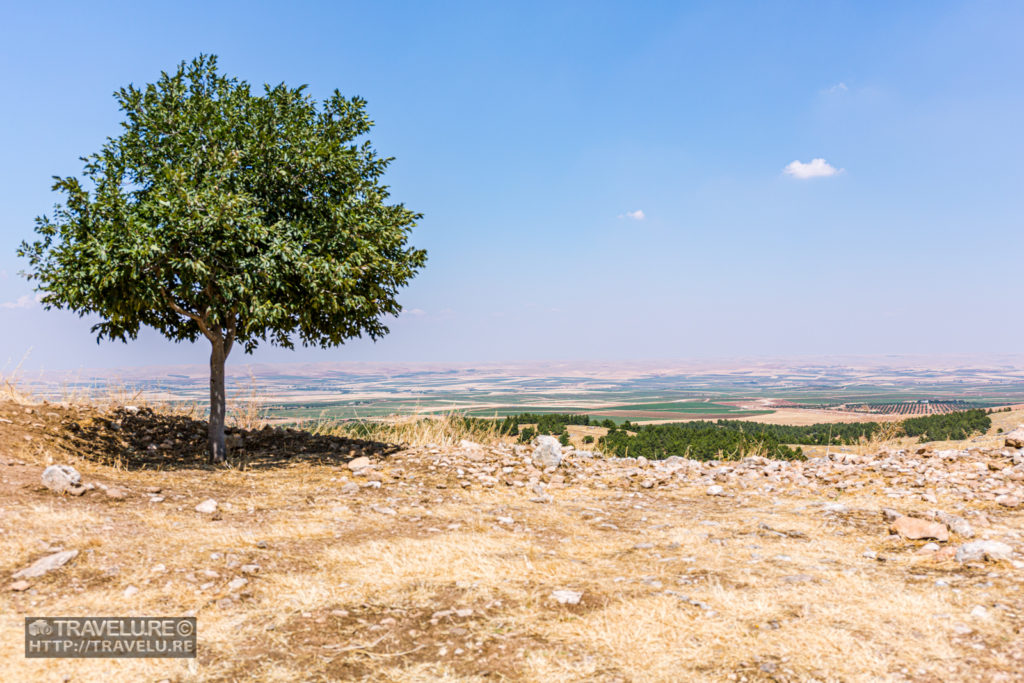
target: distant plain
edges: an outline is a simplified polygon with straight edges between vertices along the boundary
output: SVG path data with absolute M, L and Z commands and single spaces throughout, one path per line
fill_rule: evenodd
M 1024 359 L 1013 357 L 970 359 L 900 357 L 896 358 L 855 358 L 613 363 L 397 364 L 344 363 L 307 365 L 233 366 L 229 379 L 229 400 L 257 403 L 269 422 L 298 423 L 321 420 L 379 420 L 394 416 L 434 416 L 453 412 L 475 417 L 503 417 L 511 414 L 552 412 L 586 414 L 597 420 L 640 423 L 726 419 L 743 419 L 784 424 L 893 420 L 911 415 L 971 408 L 991 408 L 1024 403 Z M 19 381 L 52 398 L 117 391 L 154 401 L 203 404 L 207 399 L 206 366 L 178 366 L 67 373 L 21 374 Z

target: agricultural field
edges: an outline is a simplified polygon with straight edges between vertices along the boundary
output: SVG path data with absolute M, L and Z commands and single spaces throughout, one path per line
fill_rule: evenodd
M 874 413 L 886 415 L 892 414 L 897 415 L 921 415 L 944 414 L 979 408 L 986 408 L 993 407 L 993 403 L 985 401 L 938 400 L 919 400 L 893 403 L 853 404 L 848 405 L 843 409 L 854 410 L 858 412 Z
M 838 359 L 832 364 L 791 361 L 745 363 L 550 363 L 475 365 L 430 365 L 338 364 L 229 367 L 228 394 L 237 409 L 257 410 L 272 423 L 306 424 L 319 421 L 379 420 L 395 416 L 437 416 L 456 412 L 469 417 L 503 417 L 525 413 L 582 413 L 597 421 L 648 423 L 755 418 L 766 423 L 795 425 L 833 422 L 880 421 L 973 408 L 989 408 L 1024 403 L 1024 359 L 983 364 L 930 360 L 904 366 L 877 360 Z M 56 398 L 120 393 L 128 402 L 134 396 L 175 405 L 205 405 L 208 386 L 206 366 L 120 370 L 117 374 L 94 372 L 21 378 L 34 392 Z

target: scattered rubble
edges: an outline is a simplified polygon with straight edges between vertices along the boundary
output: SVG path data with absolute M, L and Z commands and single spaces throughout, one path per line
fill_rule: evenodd
M 729 620 L 734 610 L 715 597 L 715 589 L 749 588 L 761 576 L 772 590 L 796 596 L 794 614 L 760 614 L 751 628 L 777 629 L 808 615 L 804 594 L 842 588 L 843 576 L 906 576 L 910 589 L 959 596 L 944 622 L 953 633 L 969 635 L 1017 618 L 1020 604 L 1002 605 L 1019 585 L 1024 558 L 1019 522 L 1024 491 L 1024 453 L 1016 446 L 931 449 L 928 445 L 870 453 L 840 451 L 802 461 L 780 461 L 756 457 L 702 462 L 675 455 L 663 460 L 609 457 L 564 446 L 549 436 L 530 445 L 473 442 L 396 449 L 351 441 L 323 442 L 331 467 L 316 470 L 315 484 L 283 499 L 283 509 L 270 512 L 221 485 L 190 484 L 189 478 L 149 471 L 137 480 L 108 475 L 124 487 L 95 484 L 99 495 L 61 500 L 38 488 L 38 464 L 28 471 L 24 495 L 46 498 L 53 511 L 81 505 L 112 519 L 136 507 L 162 515 L 194 515 L 189 521 L 200 524 L 222 509 L 231 513 L 222 525 L 258 534 L 271 517 L 315 507 L 345 511 L 330 520 L 334 538 L 346 543 L 355 535 L 389 533 L 419 541 L 449 531 L 497 534 L 512 545 L 530 548 L 529 562 L 552 556 L 574 571 L 547 571 L 525 589 L 557 618 L 565 617 L 558 605 L 573 606 L 573 618 L 605 603 L 605 587 L 586 576 L 558 524 L 564 514 L 576 516 L 585 527 L 571 529 L 574 537 L 589 533 L 622 556 L 623 594 L 674 596 L 687 618 L 715 618 L 711 603 Z M 124 596 L 153 597 L 179 579 L 200 604 L 235 610 L 270 587 L 288 567 L 282 557 L 307 558 L 307 548 L 275 534 L 271 545 L 250 535 L 237 536 L 233 548 L 210 548 L 208 564 L 178 567 L 168 558 L 126 583 L 113 584 Z M 51 554 L 8 578 L 6 598 L 28 605 L 45 589 L 29 579 L 68 563 L 79 551 L 62 551 L 67 535 L 39 535 L 39 549 Z M 466 607 L 466 584 L 447 576 L 443 600 L 429 605 L 459 639 L 445 647 L 468 647 L 462 636 L 484 631 L 452 619 L 482 620 L 487 604 Z M 423 627 L 395 612 L 393 618 L 376 617 L 359 626 L 354 642 L 374 653 L 407 652 L 418 645 L 370 648 L 378 626 Z M 148 434 L 138 412 L 122 411 L 119 419 L 99 428 L 119 439 Z M 234 445 L 239 450 L 292 438 L 284 429 L 240 433 Z M 87 550 L 90 567 L 69 574 L 68 590 L 91 571 L 117 573 L 108 560 Z M 164 446 L 172 436 L 154 429 L 153 458 L 184 452 L 189 438 Z M 846 544 L 846 558 L 821 552 L 822 539 Z M 345 611 L 328 604 L 322 613 L 345 619 L 360 609 L 343 601 Z M 686 531 L 704 551 L 689 547 L 676 532 Z M 731 568 L 726 572 L 705 560 L 718 556 Z M 58 468 L 69 488 L 85 486 Z M 278 463 L 293 455 L 281 452 Z

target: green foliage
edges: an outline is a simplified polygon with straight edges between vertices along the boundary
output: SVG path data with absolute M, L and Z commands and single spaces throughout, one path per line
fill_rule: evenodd
M 854 444 L 863 439 L 871 439 L 882 427 L 876 422 L 820 424 L 805 426 L 775 425 L 741 421 L 719 420 L 715 422 L 700 421 L 696 422 L 633 426 L 636 436 L 630 436 L 623 430 L 611 431 L 599 441 L 606 453 L 620 455 L 642 455 L 654 459 L 677 455 L 700 459 L 727 458 L 756 453 L 775 458 L 790 459 L 803 457 L 800 447 L 793 449 L 786 445 L 821 445 Z M 921 440 L 954 440 L 967 438 L 970 434 L 987 432 L 991 425 L 991 420 L 983 409 L 906 419 L 900 425 L 906 436 L 922 436 Z
M 922 441 L 955 440 L 965 439 L 976 433 L 985 433 L 991 428 L 991 419 L 985 410 L 981 409 L 970 410 L 908 419 L 902 422 L 903 430 L 907 436 L 920 436 Z
M 746 455 L 763 455 L 767 457 L 783 459 L 804 459 L 801 449 L 791 449 L 769 434 L 756 434 L 725 428 L 721 423 L 697 422 L 634 426 L 635 435 L 631 436 L 625 431 L 610 432 L 599 440 L 599 444 L 606 454 L 637 456 L 642 455 L 650 459 L 661 459 L 674 455 L 703 460 L 718 459 L 737 459 Z
M 562 446 L 566 446 L 570 445 L 570 436 L 567 430 L 563 430 L 558 438 L 559 442 Z
M 530 443 L 537 434 L 535 428 L 529 427 L 521 430 L 519 434 L 519 441 L 522 443 Z
M 862 439 L 869 439 L 879 432 L 881 425 L 875 422 L 843 423 L 822 423 L 806 426 L 776 425 L 745 421 L 719 420 L 715 424 L 726 430 L 766 436 L 782 443 L 805 445 L 856 444 Z
M 593 444 L 594 442 L 594 438 L 593 436 L 588 434 L 583 437 L 582 442 L 585 444 Z
M 590 419 L 588 415 L 561 414 L 555 413 L 520 413 L 522 414 L 511 415 L 502 419 L 499 429 L 501 433 L 513 435 L 518 433 L 519 425 L 527 424 L 536 425 L 534 429 L 534 435 L 538 434 L 559 435 L 564 431 L 566 425 L 590 425 Z
M 248 83 L 219 74 L 214 56 L 201 56 L 148 86 L 122 88 L 115 95 L 124 117 L 121 135 L 108 139 L 99 152 L 84 158 L 84 182 L 74 177 L 56 178 L 53 189 L 65 194 L 65 202 L 35 221 L 39 240 L 20 247 L 47 308 L 64 308 L 102 318 L 93 328 L 99 339 L 134 340 L 141 326 L 152 327 L 174 341 L 194 341 L 203 336 L 230 349 L 236 340 L 249 353 L 262 341 L 291 348 L 297 339 L 304 345 L 335 345 L 364 334 L 376 339 L 389 332 L 381 318 L 401 311 L 395 295 L 425 263 L 425 252 L 408 246 L 406 238 L 420 216 L 399 204 L 387 204 L 388 189 L 379 182 L 391 159 L 379 157 L 368 141 L 358 142 L 373 126 L 361 97 L 344 98 L 338 91 L 318 105 L 301 87 L 264 86 L 262 94 L 253 94 Z

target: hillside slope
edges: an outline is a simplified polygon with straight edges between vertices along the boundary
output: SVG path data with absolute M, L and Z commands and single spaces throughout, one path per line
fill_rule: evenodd
M 530 447 L 501 444 L 403 447 L 278 429 L 235 430 L 236 469 L 212 469 L 203 464 L 203 422 L 144 409 L 98 410 L 92 407 L 6 402 L 0 406 L 0 663 L 8 680 L 390 680 L 668 681 L 691 680 L 1014 680 L 1024 666 L 1024 505 L 1024 451 L 1002 447 L 837 454 L 800 463 L 755 459 L 726 463 L 587 458 L 570 451 L 558 467 L 535 468 Z M 61 615 L 196 615 L 199 625 L 199 660 L 24 660 L 24 616 Z M 41 473 L 51 462 L 72 465 L 92 488 L 81 495 L 60 495 L 42 485 Z M 62 549 L 79 551 L 65 566 L 30 580 L 14 579 L 16 571 Z M 956 549 L 984 539 L 1007 545 L 1008 553 L 972 557 Z M 914 526 L 947 538 L 910 540 Z M 195 507 L 212 498 L 217 508 L 204 514 Z

